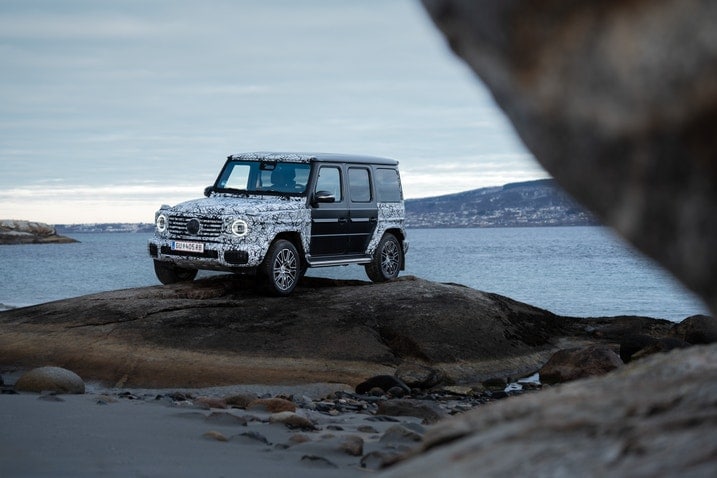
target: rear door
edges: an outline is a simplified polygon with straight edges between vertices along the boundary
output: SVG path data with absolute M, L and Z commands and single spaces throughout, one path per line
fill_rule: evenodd
M 369 242 L 377 225 L 378 215 L 377 203 L 373 193 L 371 166 L 348 165 L 347 170 L 347 178 L 349 201 L 348 254 L 361 254 L 365 252 Z

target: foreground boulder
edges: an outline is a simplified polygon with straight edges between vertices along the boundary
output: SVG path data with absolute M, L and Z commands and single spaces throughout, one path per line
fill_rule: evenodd
M 717 343 L 717 319 L 713 317 L 700 314 L 688 317 L 678 324 L 675 325 L 672 331 L 672 335 L 676 338 L 692 345 Z
M 239 383 L 300 383 L 330 381 L 356 385 L 373 376 L 392 375 L 404 364 L 420 363 L 436 372 L 426 383 L 479 383 L 489 379 L 526 376 L 535 373 L 557 349 L 588 344 L 615 344 L 623 328 L 647 335 L 668 334 L 673 322 L 637 317 L 579 319 L 564 317 L 504 297 L 453 284 L 442 284 L 409 277 L 383 284 L 304 278 L 296 294 L 286 298 L 269 298 L 257 293 L 250 280 L 230 275 L 181 284 L 109 292 L 0 312 L 0 363 L 35 366 L 50 362 L 61 363 L 90 379 L 102 380 L 118 386 L 204 386 Z
M 424 5 L 456 54 L 463 58 L 489 89 L 514 126 L 522 141 L 562 188 L 649 256 L 655 259 L 704 299 L 715 315 L 717 308 L 717 223 L 713 220 L 717 203 L 717 141 L 713 141 L 717 116 L 717 44 L 714 34 L 717 17 L 717 3 L 711 0 L 665 0 L 657 1 L 625 0 L 617 2 L 556 0 L 548 2 L 529 0 L 423 0 Z
M 623 477 L 646 476 L 715 476 L 717 467 L 717 344 L 676 350 L 668 354 L 655 355 L 633 363 L 602 377 L 580 380 L 534 393 L 492 403 L 439 423 L 427 431 L 420 454 L 386 471 L 385 478 L 448 476 L 459 478 L 478 476 L 600 476 Z
M 587 377 L 603 375 L 622 366 L 623 362 L 618 354 L 608 347 L 604 346 L 591 346 L 566 349 L 556 352 L 539 371 L 540 382 L 547 384 L 552 384 L 565 382 Z
M 49 392 L 73 394 L 81 394 L 85 393 L 85 385 L 83 380 L 76 373 L 60 367 L 48 366 L 33 369 L 24 373 L 17 381 L 15 385 L 15 390 L 19 391 L 34 392 Z
M 79 242 L 74 239 L 57 234 L 54 227 L 44 223 L 19 220 L 14 220 L 4 219 L 0 221 L 0 244 L 18 244 L 41 243 L 68 243 Z

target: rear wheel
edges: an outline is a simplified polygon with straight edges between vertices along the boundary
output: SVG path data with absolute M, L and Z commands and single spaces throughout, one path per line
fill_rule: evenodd
M 280 296 L 287 296 L 291 294 L 296 286 L 301 275 L 301 263 L 297 249 L 289 240 L 279 239 L 272 244 L 261 267 L 261 276 L 270 294 Z
M 198 271 L 195 269 L 182 268 L 171 263 L 154 260 L 154 267 L 155 273 L 160 282 L 165 285 L 183 282 L 190 282 L 197 276 Z
M 381 240 L 373 255 L 372 261 L 364 267 L 369 278 L 374 282 L 383 282 L 391 280 L 398 277 L 401 266 L 403 260 L 401 246 L 397 238 L 392 233 L 386 233 Z

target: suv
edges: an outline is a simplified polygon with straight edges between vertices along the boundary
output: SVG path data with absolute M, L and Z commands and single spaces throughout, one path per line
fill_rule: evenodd
M 148 243 L 157 278 L 164 284 L 193 280 L 199 269 L 215 270 L 254 274 L 271 294 L 282 296 L 290 295 L 307 268 L 355 264 L 364 265 L 368 277 L 376 283 L 395 279 L 403 268 L 408 245 L 404 227 L 405 211 L 397 160 L 356 155 L 289 153 L 244 153 L 228 157 L 214 184 L 204 190 L 205 198 L 184 202 L 173 207 L 163 205 L 155 215 L 156 231 Z

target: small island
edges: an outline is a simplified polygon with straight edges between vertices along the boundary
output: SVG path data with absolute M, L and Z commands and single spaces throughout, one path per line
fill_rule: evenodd
M 54 226 L 43 223 L 23 220 L 1 219 L 0 222 L 0 245 L 22 244 L 73 243 L 78 241 L 69 237 L 58 235 Z

